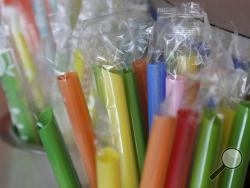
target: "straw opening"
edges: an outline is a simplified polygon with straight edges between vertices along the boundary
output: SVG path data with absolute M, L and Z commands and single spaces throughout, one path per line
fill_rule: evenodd
M 52 108 L 49 108 L 45 110 L 40 116 L 38 120 L 38 121 L 37 125 L 39 129 L 41 129 L 45 127 L 52 121 L 53 117 L 53 112 Z

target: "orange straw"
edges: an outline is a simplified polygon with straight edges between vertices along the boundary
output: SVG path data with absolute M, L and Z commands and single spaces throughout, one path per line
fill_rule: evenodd
M 172 117 L 159 116 L 155 116 L 152 128 L 152 132 L 150 134 L 148 148 L 146 157 L 144 167 L 141 183 L 140 188 L 163 188 L 169 161 L 172 149 L 173 141 L 175 133 L 176 125 L 176 119 Z
M 94 137 L 91 120 L 85 99 L 83 92 L 81 88 L 80 81 L 78 77 L 76 72 L 68 72 L 63 75 L 57 76 L 58 83 L 61 93 L 64 98 L 65 105 L 72 125 L 73 131 L 76 141 L 77 146 L 86 169 L 89 180 L 92 188 L 97 188 L 96 175 L 95 152 Z
M 21 8 L 28 22 L 28 28 L 32 30 L 34 39 L 38 40 L 39 38 L 39 34 L 35 18 L 34 11 L 33 13 L 32 1 L 28 0 L 21 0 L 19 1 L 18 1 Z M 29 32 L 31 32 L 30 30 Z
M 138 90 L 139 97 L 141 108 L 143 115 L 144 127 L 146 135 L 148 135 L 148 108 L 147 85 L 147 63 L 145 59 L 141 59 L 136 61 L 132 64 L 133 69 L 135 73 Z

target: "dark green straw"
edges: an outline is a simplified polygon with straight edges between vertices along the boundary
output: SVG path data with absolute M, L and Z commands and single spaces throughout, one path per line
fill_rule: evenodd
M 46 151 L 52 168 L 60 188 L 81 188 L 81 185 L 76 172 L 74 168 L 69 154 L 67 150 L 62 136 L 59 130 L 53 114 L 52 108 L 48 108 L 41 114 L 38 120 L 37 125 L 39 130 L 39 134 L 45 150 Z
M 143 166 L 145 157 L 146 145 L 146 141 L 144 133 L 143 122 L 142 114 L 141 111 L 139 103 L 139 98 L 138 96 L 136 83 L 135 76 L 134 72 L 130 69 L 128 70 L 127 70 L 122 73 L 124 78 L 126 93 L 127 100 L 129 112 L 130 120 L 132 128 L 133 134 L 132 132 L 136 153 L 137 161 L 137 165 L 139 170 L 139 174 L 142 174 Z

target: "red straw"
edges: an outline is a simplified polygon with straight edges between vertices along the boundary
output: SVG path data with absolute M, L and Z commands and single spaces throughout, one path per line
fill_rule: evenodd
M 198 113 L 195 112 L 191 110 L 185 109 L 180 109 L 178 112 L 177 122 L 176 126 L 176 130 L 173 147 L 170 159 L 166 178 L 165 183 L 165 188 L 185 188 L 187 184 L 189 171 L 191 163 L 193 149 L 198 123 Z

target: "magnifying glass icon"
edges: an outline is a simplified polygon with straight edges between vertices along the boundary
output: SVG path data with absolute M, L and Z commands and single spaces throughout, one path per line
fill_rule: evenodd
M 242 155 L 240 151 L 234 148 L 228 148 L 228 149 L 224 151 L 222 155 L 221 160 L 223 164 L 210 175 L 210 179 L 212 180 L 216 178 L 225 168 L 234 169 L 235 169 L 240 166 L 240 165 L 242 161 Z

